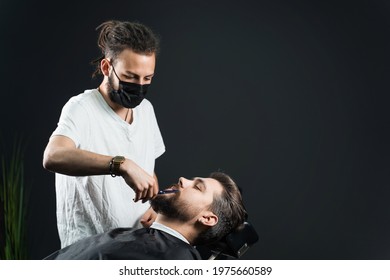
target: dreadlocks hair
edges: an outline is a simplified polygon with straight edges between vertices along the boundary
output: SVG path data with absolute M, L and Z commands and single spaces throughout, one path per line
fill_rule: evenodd
M 107 57 L 109 57 L 113 63 L 118 56 L 124 49 L 130 49 L 136 53 L 149 55 L 153 54 L 157 55 L 159 51 L 159 39 L 150 28 L 140 23 L 134 22 L 110 20 L 99 25 L 96 29 L 100 31 L 97 43 L 102 55 L 91 62 L 96 67 L 92 77 L 95 77 L 102 74 L 100 67 L 101 60 Z

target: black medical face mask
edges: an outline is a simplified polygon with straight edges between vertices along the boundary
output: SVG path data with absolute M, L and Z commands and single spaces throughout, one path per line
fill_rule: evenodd
M 119 89 L 117 90 L 113 89 L 109 92 L 111 100 L 116 103 L 124 107 L 129 108 L 134 108 L 142 102 L 146 95 L 149 84 L 140 85 L 140 84 L 133 83 L 121 81 L 115 71 L 113 66 L 113 71 L 119 81 Z

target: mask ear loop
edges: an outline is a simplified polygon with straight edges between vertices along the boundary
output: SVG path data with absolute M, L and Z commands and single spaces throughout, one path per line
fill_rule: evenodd
M 110 61 L 110 63 L 111 65 L 113 69 L 114 74 L 115 74 L 119 81 L 121 81 L 119 77 L 116 72 L 114 67 L 113 64 L 112 65 Z
M 120 82 L 122 82 L 117 74 L 113 65 L 110 60 L 109 62 L 111 65 L 113 69 L 113 71 L 115 75 L 119 81 L 119 89 L 122 89 L 122 86 Z

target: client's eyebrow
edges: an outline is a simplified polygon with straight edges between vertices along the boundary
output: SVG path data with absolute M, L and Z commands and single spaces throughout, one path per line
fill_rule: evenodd
M 201 184 L 202 186 L 203 192 L 206 188 L 206 185 L 204 180 L 200 178 L 194 178 L 194 182 L 195 186 L 197 184 Z

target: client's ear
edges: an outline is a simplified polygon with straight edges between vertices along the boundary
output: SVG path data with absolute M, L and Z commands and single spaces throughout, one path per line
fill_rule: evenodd
M 204 225 L 209 226 L 213 226 L 217 224 L 218 222 L 218 217 L 212 212 L 209 211 L 205 213 L 197 220 Z

